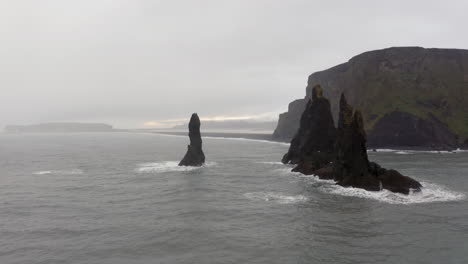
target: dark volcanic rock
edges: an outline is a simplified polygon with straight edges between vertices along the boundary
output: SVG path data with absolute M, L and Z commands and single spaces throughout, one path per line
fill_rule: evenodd
M 334 163 L 335 181 L 340 185 L 361 188 L 371 191 L 376 191 L 384 189 L 399 193 L 408 194 L 411 189 L 418 191 L 422 186 L 419 182 L 409 177 L 405 176 L 394 170 L 388 170 L 381 167 L 376 162 L 369 162 L 367 153 L 366 142 L 366 134 L 364 128 L 362 116 L 360 111 L 354 111 L 352 107 L 347 103 L 343 93 L 340 99 L 340 109 L 338 127 L 338 137 L 336 145 L 336 149 L 337 157 Z
M 341 96 L 338 129 L 335 129 L 328 100 L 322 96 L 321 86 L 315 86 L 312 94 L 313 100 L 309 102 L 301 118 L 300 128 L 291 143 L 289 151 L 283 158 L 282 162 L 297 164 L 293 171 L 309 175 L 313 174 L 322 179 L 334 179 L 339 185 L 360 188 L 371 191 L 376 191 L 387 189 L 393 192 L 408 194 L 411 189 L 418 190 L 422 187 L 420 183 L 393 170 L 387 170 L 368 160 L 366 144 L 366 135 L 361 111 L 355 111 L 347 102 L 343 93 Z
M 338 184 L 344 186 L 349 186 L 361 188 L 372 191 L 376 191 L 380 190 L 380 183 L 378 179 L 370 173 L 370 168 L 366 146 L 366 134 L 364 130 L 362 116 L 360 111 L 354 111 L 352 107 L 347 103 L 343 93 L 340 100 L 340 109 L 338 127 L 338 138 L 336 144 L 335 178 Z
M 340 95 L 344 93 L 349 103 L 362 111 L 366 131 L 369 135 L 369 147 L 376 141 L 387 147 L 398 147 L 402 145 L 397 139 L 405 140 L 404 136 L 396 138 L 387 133 L 379 133 L 375 134 L 371 131 L 380 120 L 394 112 L 404 112 L 430 122 L 430 126 L 439 127 L 438 121 L 433 122 L 428 118 L 430 113 L 442 123 L 447 125 L 448 131 L 457 136 L 459 145 L 468 138 L 468 124 L 467 120 L 468 112 L 468 50 L 448 49 L 428 49 L 417 47 L 396 47 L 366 52 L 352 58 L 347 62 L 323 71 L 315 72 L 309 76 L 306 91 L 306 100 L 312 97 L 312 88 L 317 84 L 321 84 L 325 95 L 330 101 L 332 114 L 337 122 Z M 286 139 L 291 139 L 298 128 L 301 106 L 297 107 L 291 104 L 288 112 L 283 114 L 274 137 Z M 441 137 L 436 133 L 429 133 L 424 136 L 425 141 L 416 141 L 412 148 L 424 148 L 452 146 L 454 138 L 447 133 Z M 401 123 L 394 124 L 397 130 L 404 130 L 408 124 L 404 119 Z
M 336 131 L 330 109 L 330 104 L 328 100 L 323 97 L 321 88 L 318 84 L 313 90 L 313 96 L 311 101 L 309 101 L 301 117 L 300 127 L 291 143 L 288 153 L 285 154 L 282 160 L 283 163 L 297 164 L 302 162 L 307 164 L 310 170 L 321 168 L 332 161 L 334 156 L 334 143 L 336 139 Z M 297 166 L 296 171 L 300 171 L 301 166 Z
M 190 145 L 188 145 L 188 150 L 184 157 L 179 164 L 179 166 L 202 166 L 205 161 L 205 156 L 202 149 L 202 141 L 200 131 L 200 120 L 197 114 L 195 113 L 192 115 L 188 126 L 189 130 Z
M 373 148 L 406 147 L 412 148 L 417 147 L 440 149 L 453 149 L 457 147 L 458 143 L 457 136 L 452 133 L 448 128 L 447 125 L 438 120 L 434 115 L 430 114 L 426 120 L 405 112 L 395 111 L 388 114 L 378 121 L 374 127 L 369 133 L 368 140 L 369 141 L 368 145 Z

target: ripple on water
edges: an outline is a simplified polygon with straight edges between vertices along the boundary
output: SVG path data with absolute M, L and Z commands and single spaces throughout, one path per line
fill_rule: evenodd
M 82 170 L 78 169 L 71 169 L 67 170 L 48 170 L 33 172 L 34 175 L 79 175 L 84 173 Z

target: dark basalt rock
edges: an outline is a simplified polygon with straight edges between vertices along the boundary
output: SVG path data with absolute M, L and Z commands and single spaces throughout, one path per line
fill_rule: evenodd
M 371 191 L 377 191 L 383 189 L 405 194 L 409 194 L 411 189 L 418 191 L 423 186 L 418 182 L 410 177 L 404 176 L 394 170 L 388 170 L 373 162 L 369 162 L 367 153 L 366 142 L 366 134 L 364 128 L 362 115 L 360 111 L 354 111 L 352 107 L 347 103 L 343 93 L 340 99 L 340 109 L 338 127 L 338 137 L 336 145 L 336 149 L 337 157 L 334 163 L 335 179 L 339 185 L 361 188 Z
M 338 130 L 334 127 L 328 100 L 322 97 L 320 86 L 316 86 L 313 91 L 313 101 L 309 102 L 301 118 L 300 128 L 292 142 L 288 152 L 283 158 L 283 163 L 290 163 L 297 164 L 293 171 L 309 175 L 313 174 L 322 179 L 334 179 L 339 185 L 360 188 L 371 191 L 377 191 L 385 189 L 395 192 L 408 194 L 412 188 L 417 191 L 422 187 L 420 183 L 394 170 L 388 170 L 381 167 L 377 164 L 368 160 L 366 144 L 366 134 L 364 128 L 362 115 L 360 111 L 355 111 L 347 102 L 345 96 L 341 94 Z
M 357 187 L 372 191 L 376 191 L 380 190 L 380 182 L 375 176 L 370 173 L 370 168 L 366 146 L 366 134 L 364 130 L 361 112 L 359 111 L 354 111 L 352 107 L 347 103 L 343 93 L 340 100 L 340 109 L 338 127 L 338 138 L 336 142 L 336 159 L 334 168 L 335 172 L 335 179 L 339 185 Z
M 202 166 L 205 161 L 205 156 L 202 149 L 202 141 L 200 131 L 200 120 L 197 114 L 195 113 L 192 115 L 188 126 L 189 130 L 190 145 L 188 145 L 188 149 L 183 159 L 180 161 L 179 166 Z
M 289 150 L 283 157 L 282 162 L 291 164 L 306 163 L 309 171 L 320 168 L 326 165 L 332 161 L 334 156 L 334 146 L 336 138 L 336 131 L 331 113 L 329 101 L 323 97 L 321 87 L 318 85 L 314 87 L 312 100 L 309 100 L 300 120 L 300 127 L 292 141 Z M 301 171 L 301 167 L 297 167 L 295 171 Z

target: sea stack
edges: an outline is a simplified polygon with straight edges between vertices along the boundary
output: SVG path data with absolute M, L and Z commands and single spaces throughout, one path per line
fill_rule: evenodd
M 286 164 L 298 164 L 309 165 L 307 170 L 315 170 L 324 166 L 334 160 L 334 146 L 336 139 L 336 129 L 334 124 L 329 101 L 323 96 L 323 92 L 320 85 L 316 85 L 313 89 L 312 96 L 312 100 L 309 100 L 300 120 L 300 127 L 292 141 L 289 150 L 283 157 L 282 162 Z M 299 168 L 298 172 L 302 172 Z
M 418 181 L 403 175 L 396 171 L 384 169 L 377 164 L 368 160 L 366 144 L 367 138 L 361 112 L 352 108 L 347 102 L 345 96 L 341 94 L 338 129 L 335 128 L 328 100 L 322 96 L 321 86 L 315 86 L 312 95 L 313 100 L 309 102 L 301 118 L 300 128 L 291 143 L 289 151 L 283 158 L 282 163 L 297 164 L 293 171 L 300 172 L 307 175 L 315 175 L 322 179 L 333 179 L 337 184 L 342 186 L 360 188 L 371 191 L 378 191 L 384 189 L 394 192 L 409 194 L 411 190 L 419 191 L 422 186 Z
M 369 162 L 367 152 L 366 143 L 367 139 L 361 112 L 352 108 L 347 102 L 343 93 L 340 99 L 340 107 L 338 127 L 338 135 L 336 145 L 336 160 L 333 167 L 334 171 L 334 179 L 339 185 L 360 188 L 371 191 L 378 191 L 384 189 L 398 193 L 409 194 L 410 190 L 419 191 L 422 186 L 419 182 L 409 177 L 401 175 L 397 170 L 388 170 L 373 162 Z
M 355 111 L 347 102 L 343 93 L 340 99 L 340 108 L 338 126 L 338 136 L 336 144 L 336 160 L 334 165 L 335 179 L 339 185 L 361 188 L 371 191 L 378 191 L 381 189 L 380 182 L 375 176 L 371 175 L 366 145 L 366 134 L 364 130 L 361 111 Z
M 192 114 L 188 127 L 189 131 L 190 145 L 188 145 L 187 153 L 185 154 L 184 158 L 180 161 L 179 166 L 202 166 L 205 162 L 205 156 L 202 149 L 202 142 L 200 130 L 200 120 L 197 114 L 196 113 Z

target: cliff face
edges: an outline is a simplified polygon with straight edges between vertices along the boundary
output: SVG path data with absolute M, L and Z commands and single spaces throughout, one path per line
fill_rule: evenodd
M 468 50 L 444 49 L 427 49 L 415 47 L 400 47 L 367 52 L 352 58 L 348 62 L 320 72 L 315 73 L 309 76 L 306 92 L 306 99 L 311 98 L 312 88 L 317 84 L 321 84 L 324 91 L 324 96 L 330 99 L 331 108 L 334 120 L 338 120 L 340 94 L 344 93 L 350 104 L 362 110 L 365 129 L 369 135 L 368 146 L 373 147 L 404 147 L 409 142 L 413 142 L 413 134 L 424 134 L 424 140 L 420 145 L 408 147 L 455 148 L 468 138 Z M 291 105 L 287 113 L 281 116 L 274 138 L 285 140 L 291 139 L 298 127 L 298 118 L 295 113 L 300 112 L 300 106 Z M 408 119 L 414 124 L 418 124 L 411 134 L 388 138 L 389 134 L 394 135 L 408 127 Z M 393 127 L 391 132 L 381 129 L 383 127 Z
M 273 139 L 281 141 L 285 141 L 289 142 L 295 135 L 298 130 L 301 116 L 307 104 L 308 100 L 304 99 L 299 99 L 290 103 L 288 107 L 288 112 L 283 113 L 279 115 L 279 118 L 277 126 L 273 134 Z

